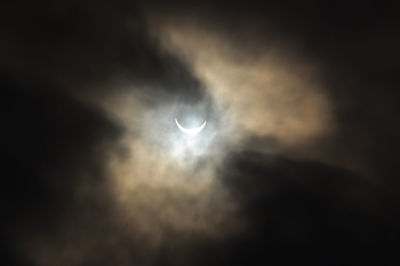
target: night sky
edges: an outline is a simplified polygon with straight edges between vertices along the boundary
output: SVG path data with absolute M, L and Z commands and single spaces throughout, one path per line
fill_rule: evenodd
M 278 1 L 260 3 L 251 1 L 75 1 L 6 1 L 0 4 L 0 77 L 4 157 L 1 178 L 1 265 L 69 266 L 238 265 L 398 265 L 400 260 L 395 251 L 400 241 L 400 177 L 398 153 L 400 149 L 399 90 L 400 35 L 396 23 L 400 9 L 394 2 L 376 1 L 351 2 L 325 1 L 285 3 Z M 194 128 L 207 121 L 205 128 L 194 136 L 187 135 L 176 126 L 175 118 L 186 128 Z

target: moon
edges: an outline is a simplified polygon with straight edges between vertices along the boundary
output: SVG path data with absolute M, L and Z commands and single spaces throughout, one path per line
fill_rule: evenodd
M 203 121 L 205 122 L 200 126 L 196 128 L 193 128 L 187 129 L 180 125 L 177 119 L 175 117 L 175 121 L 178 128 L 184 133 L 188 135 L 193 136 L 197 135 L 200 131 L 202 131 L 206 125 L 207 121 Z

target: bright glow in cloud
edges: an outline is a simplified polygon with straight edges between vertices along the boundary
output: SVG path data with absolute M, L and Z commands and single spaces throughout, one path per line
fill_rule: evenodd
M 150 247 L 158 247 L 170 241 L 170 232 L 189 233 L 200 233 L 205 236 L 219 238 L 241 230 L 242 220 L 237 217 L 238 204 L 218 177 L 218 172 L 226 157 L 244 147 L 249 148 L 269 149 L 268 145 L 246 145 L 248 137 L 272 138 L 280 149 L 290 149 L 304 143 L 310 143 L 331 130 L 330 107 L 324 95 L 320 90 L 314 67 L 301 59 L 288 58 L 281 49 L 260 51 L 256 58 L 239 51 L 220 35 L 207 30 L 202 31 L 189 23 L 162 23 L 156 33 L 160 40 L 160 44 L 165 50 L 186 60 L 190 69 L 206 88 L 207 98 L 194 106 L 177 98 L 176 91 L 171 90 L 171 96 L 163 94 L 156 88 L 147 88 L 129 80 L 111 82 L 112 93 L 99 100 L 100 94 L 90 95 L 90 100 L 104 107 L 107 113 L 125 129 L 125 134 L 121 139 L 122 153 L 110 155 L 108 179 L 105 186 L 110 194 L 112 208 L 118 220 L 126 229 L 125 236 L 131 233 L 141 240 L 146 239 Z M 175 122 L 175 118 L 188 128 L 197 127 L 206 120 L 208 124 L 194 137 L 181 132 Z M 80 263 L 52 263 L 48 265 L 76 265 Z M 307 152 L 313 149 L 301 149 Z

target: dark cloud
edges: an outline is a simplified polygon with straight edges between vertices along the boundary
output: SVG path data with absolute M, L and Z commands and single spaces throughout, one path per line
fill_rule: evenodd
M 333 167 L 316 162 L 298 161 L 249 152 L 240 154 L 230 161 L 230 166 L 223 178 L 243 207 L 243 217 L 248 217 L 251 224 L 250 228 L 261 231 L 266 238 L 266 242 L 272 243 L 290 244 L 298 241 L 315 245 L 334 246 L 339 244 L 351 247 L 357 243 L 369 243 L 393 237 L 397 238 L 399 232 L 396 228 L 397 208 L 394 199 L 388 195 L 385 189 L 367 181 L 362 177 L 353 174 L 343 169 Z M 255 236 L 260 236 L 259 231 Z
M 249 151 L 233 155 L 226 163 L 220 174 L 224 184 L 233 195 L 232 199 L 241 206 L 232 221 L 244 220 L 245 226 L 235 234 L 223 239 L 218 240 L 194 233 L 186 237 L 178 237 L 179 241 L 175 242 L 171 240 L 169 245 L 164 246 L 154 253 L 157 265 L 257 265 L 264 264 L 293 265 L 318 265 L 322 264 L 337 265 L 345 262 L 358 265 L 375 265 L 397 261 L 396 254 L 391 252 L 381 253 L 377 251 L 369 254 L 358 250 L 363 247 L 372 246 L 389 247 L 394 244 L 400 235 L 397 225 L 400 218 L 398 211 L 398 202 L 387 193 L 386 189 L 366 180 L 362 177 L 343 169 L 312 161 L 300 161 L 257 153 Z
M 34 76 L 49 81 L 74 92 L 78 92 L 93 89 L 95 94 L 110 93 L 106 91 L 121 89 L 105 85 L 116 79 L 127 79 L 137 87 L 152 89 L 157 96 L 165 99 L 173 95 L 187 101 L 197 101 L 203 97 L 203 85 L 177 57 L 162 51 L 155 40 L 149 35 L 148 28 L 140 6 L 133 1 L 118 1 L 111 5 L 105 1 L 88 1 L 83 3 L 79 1 L 64 1 L 56 3 L 45 1 L 40 1 L 33 3 L 25 3 L 21 5 L 14 3 L 4 3 L 2 10 L 2 26 L 3 38 L 0 49 L 3 59 L 1 63 L 11 74 L 22 76 Z
M 397 183 L 394 151 L 400 147 L 397 136 L 399 131 L 397 120 L 397 115 L 400 111 L 394 101 L 400 97 L 397 88 L 396 62 L 400 57 L 397 47 L 399 43 L 395 27 L 397 5 L 389 2 L 375 3 L 370 0 L 361 5 L 357 3 L 331 3 L 321 8 L 316 6 L 305 9 L 303 15 L 296 15 L 302 18 L 308 17 L 310 19 L 297 19 L 299 26 L 294 28 L 301 33 L 297 37 L 303 44 L 306 52 L 322 63 L 325 78 L 326 90 L 335 107 L 335 114 L 339 128 L 338 132 L 327 151 L 338 157 L 343 157 L 348 161 L 357 161 L 356 163 L 364 166 L 370 165 L 365 172 L 382 181 Z
M 3 119 L 2 124 L 6 128 L 3 145 L 5 158 L 2 178 L 1 205 L 2 212 L 3 236 L 12 243 L 24 235 L 37 231 L 45 234 L 53 231 L 60 219 L 75 203 L 75 191 L 78 184 L 85 180 L 95 186 L 103 181 L 104 175 L 104 162 L 111 152 L 119 152 L 116 142 L 123 133 L 122 129 L 108 119 L 104 112 L 92 106 L 84 105 L 70 96 L 43 82 L 31 82 L 29 88 L 23 88 L 14 80 L 2 75 L 1 79 Z

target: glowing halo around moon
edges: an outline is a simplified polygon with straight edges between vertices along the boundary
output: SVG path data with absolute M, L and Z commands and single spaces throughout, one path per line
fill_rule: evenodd
M 184 133 L 190 136 L 194 136 L 196 135 L 203 130 L 206 125 L 207 121 L 203 121 L 205 122 L 200 126 L 196 128 L 192 128 L 188 129 L 183 127 L 183 126 L 179 124 L 178 120 L 175 117 L 175 121 L 178 128 Z

